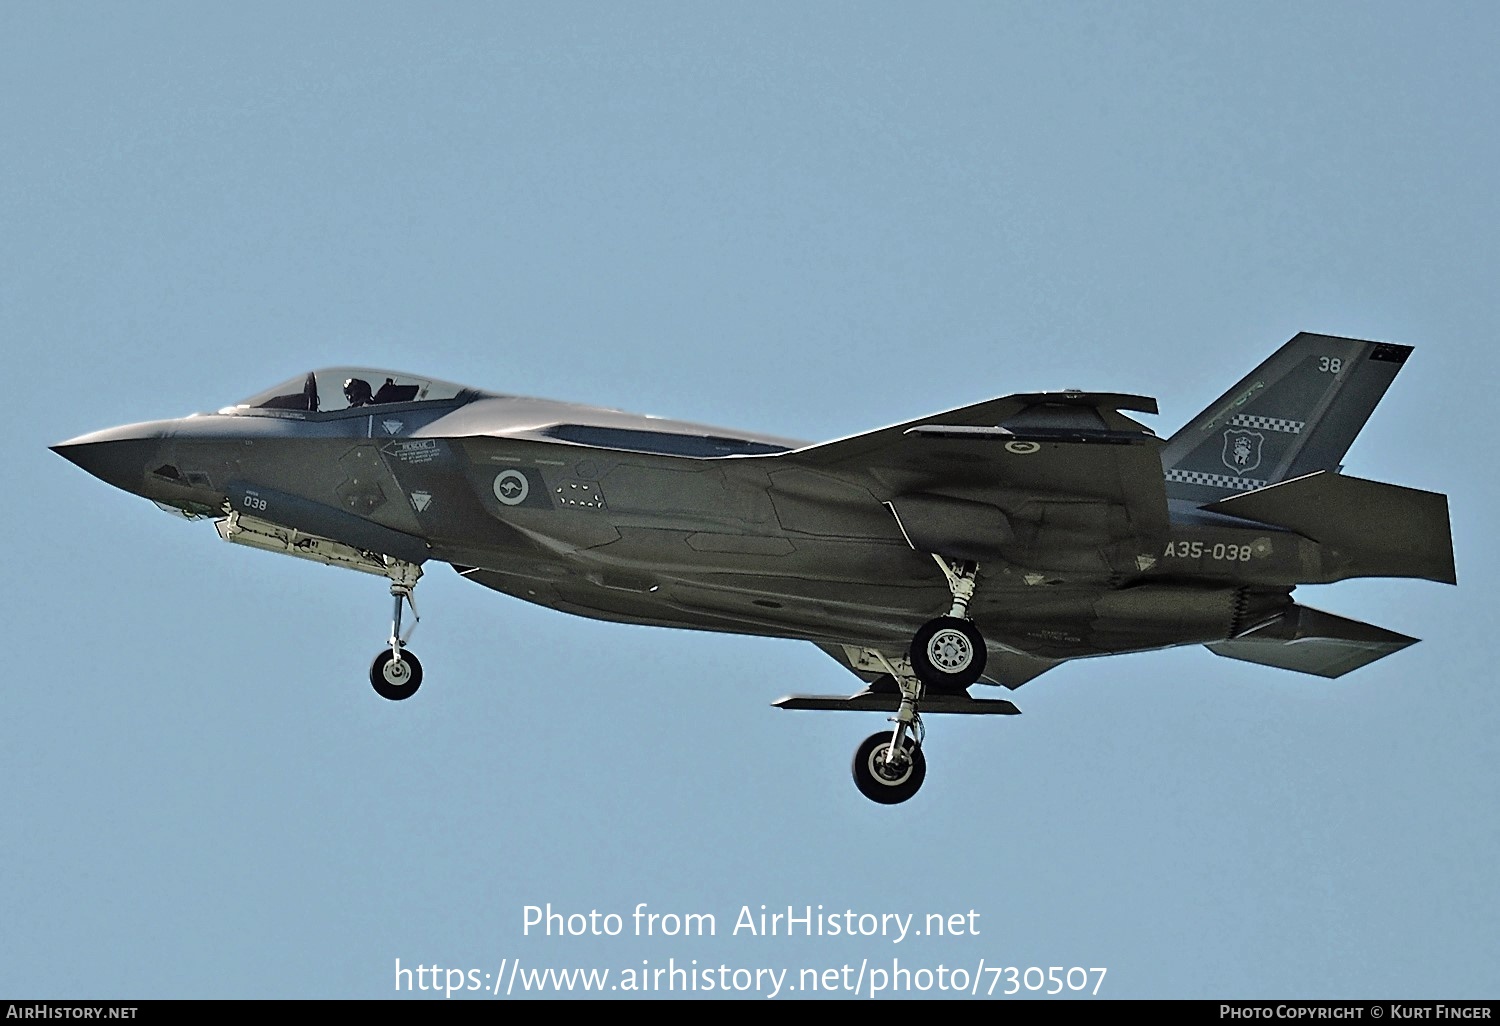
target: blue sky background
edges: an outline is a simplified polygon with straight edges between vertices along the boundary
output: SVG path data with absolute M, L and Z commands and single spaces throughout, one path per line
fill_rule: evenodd
M 8 4 L 0 5 L 0 333 L 7 359 L 7 707 L 0 719 L 0 995 L 15 997 L 388 997 L 396 962 L 466 968 L 679 965 L 762 967 L 1049 965 L 1108 967 L 1102 997 L 1497 997 L 1500 701 L 1495 685 L 1497 196 L 1500 11 L 1485 3 L 658 4 Z M 787 691 L 847 692 L 856 682 L 810 645 L 601 624 L 521 604 L 432 566 L 418 593 L 425 688 L 410 703 L 381 702 L 364 677 L 389 624 L 382 581 L 233 546 L 84 475 L 44 447 L 95 428 L 216 408 L 318 365 L 386 365 L 505 392 L 567 399 L 808 439 L 827 439 L 1000 394 L 1067 387 L 1156 394 L 1166 435 L 1299 330 L 1384 339 L 1418 347 L 1346 461 L 1350 474 L 1449 493 L 1461 586 L 1370 580 L 1299 591 L 1303 602 L 1420 637 L 1425 642 L 1334 683 L 1221 659 L 1199 648 L 1068 664 L 1019 690 L 1016 719 L 929 717 L 927 785 L 907 806 L 878 808 L 855 792 L 847 763 L 880 715 L 778 712 L 768 704 Z M 763 904 L 871 912 L 979 912 L 979 937 L 887 939 L 729 937 L 736 912 Z M 715 913 L 718 937 L 678 940 L 523 936 L 522 907 L 549 903 L 563 911 Z

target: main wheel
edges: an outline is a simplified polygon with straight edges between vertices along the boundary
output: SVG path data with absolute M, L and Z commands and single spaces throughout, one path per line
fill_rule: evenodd
M 971 621 L 953 616 L 941 616 L 927 622 L 915 634 L 909 650 L 909 657 L 914 674 L 927 686 L 946 690 L 962 690 L 979 680 L 985 668 L 987 653 L 983 637 Z
M 888 730 L 871 735 L 858 747 L 853 760 L 852 773 L 857 787 L 864 796 L 879 804 L 896 804 L 906 801 L 916 793 L 925 778 L 925 757 L 913 738 L 903 737 L 903 758 L 893 760 L 889 758 L 892 732 Z
M 422 679 L 422 666 L 412 653 L 403 650 L 398 662 L 390 648 L 385 648 L 378 654 L 371 665 L 370 680 L 375 691 L 384 699 L 398 701 L 408 698 L 419 689 Z

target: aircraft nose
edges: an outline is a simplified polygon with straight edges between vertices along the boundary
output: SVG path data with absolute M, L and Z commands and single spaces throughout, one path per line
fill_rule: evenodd
M 161 438 L 154 436 L 145 437 L 128 429 L 108 429 L 49 446 L 51 450 L 92 475 L 114 486 L 135 494 L 142 493 L 153 456 L 160 452 Z

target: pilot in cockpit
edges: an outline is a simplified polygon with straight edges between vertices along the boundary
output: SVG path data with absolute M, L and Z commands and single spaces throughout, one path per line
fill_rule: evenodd
M 351 378 L 344 382 L 343 388 L 346 399 L 350 408 L 370 405 L 372 401 L 371 389 L 368 382 L 360 378 Z

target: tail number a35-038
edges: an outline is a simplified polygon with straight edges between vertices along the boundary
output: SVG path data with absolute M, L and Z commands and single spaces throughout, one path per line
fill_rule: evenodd
M 1163 556 L 1169 557 L 1197 559 L 1208 558 L 1214 560 L 1237 562 L 1247 561 L 1259 554 L 1254 546 L 1247 544 L 1242 545 L 1217 543 L 1211 545 L 1201 541 L 1168 541 Z

